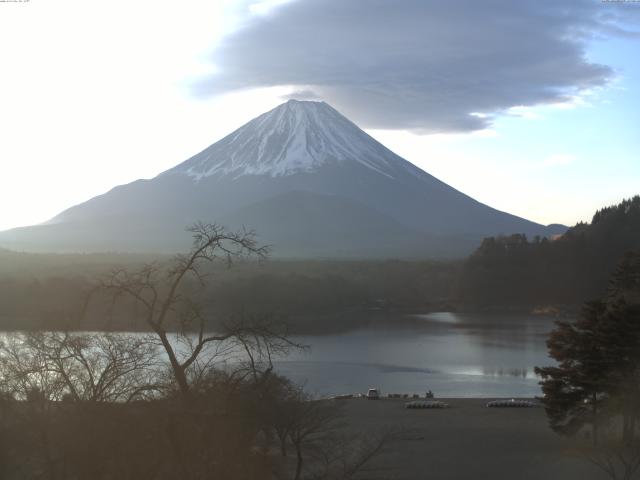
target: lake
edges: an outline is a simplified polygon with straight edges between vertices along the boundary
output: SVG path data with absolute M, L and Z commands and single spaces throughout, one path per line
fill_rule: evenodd
M 531 397 L 541 394 L 533 367 L 553 364 L 547 353 L 545 342 L 547 334 L 554 326 L 554 318 L 542 316 L 505 314 L 450 313 L 446 312 L 420 315 L 399 315 L 384 324 L 339 334 L 316 336 L 296 336 L 295 340 L 310 346 L 309 352 L 296 352 L 286 359 L 276 363 L 276 369 L 298 383 L 304 384 L 310 393 L 322 396 L 351 393 L 363 393 L 369 388 L 378 388 L 383 393 L 417 393 L 423 395 L 429 389 L 440 397 Z
M 533 397 L 541 393 L 533 367 L 554 364 L 547 354 L 545 342 L 548 334 L 554 327 L 554 317 L 508 314 L 456 313 L 443 312 L 418 315 L 390 315 L 381 320 L 379 315 L 372 314 L 371 326 L 338 334 L 293 336 L 295 342 L 311 346 L 306 352 L 295 351 L 287 357 L 274 362 L 276 370 L 301 385 L 311 394 L 321 396 L 366 392 L 370 388 L 378 388 L 384 396 L 389 393 L 425 394 L 430 388 L 437 397 Z M 227 356 L 232 365 L 243 354 L 236 351 Z M 224 359 L 226 349 L 222 345 L 217 353 Z M 145 335 L 141 333 L 127 333 L 124 335 Z

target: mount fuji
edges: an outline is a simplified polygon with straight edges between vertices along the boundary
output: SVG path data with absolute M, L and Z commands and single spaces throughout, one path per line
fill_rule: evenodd
M 175 252 L 188 248 L 190 239 L 183 229 L 198 220 L 218 223 L 232 229 L 244 226 L 255 230 L 261 243 L 272 245 L 274 257 L 375 258 L 459 257 L 470 253 L 484 236 L 517 233 L 546 236 L 564 232 L 564 227 L 541 225 L 489 207 L 454 189 L 390 151 L 326 103 L 290 100 L 253 120 L 191 158 L 149 180 L 136 180 L 70 208 L 43 224 L 0 232 L 0 246 L 30 251 L 83 252 Z

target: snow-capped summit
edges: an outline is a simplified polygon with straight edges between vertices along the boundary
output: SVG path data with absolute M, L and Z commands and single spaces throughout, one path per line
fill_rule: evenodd
M 471 253 L 485 236 L 500 234 L 523 233 L 531 235 L 548 235 L 560 232 L 487 206 L 458 191 L 390 151 L 326 103 L 291 100 L 254 119 L 198 154 L 150 180 L 140 180 L 120 186 L 64 211 L 45 224 L 0 232 L 0 246 L 36 251 L 181 251 L 188 247 L 190 239 L 183 229 L 196 221 L 217 222 L 231 229 L 247 227 L 257 231 L 261 243 L 273 245 L 274 256 L 285 257 L 413 258 L 418 257 L 457 257 Z
M 405 168 L 406 162 L 372 138 L 333 108 L 324 102 L 291 100 L 259 116 L 193 157 L 165 173 L 184 173 L 196 179 L 216 175 L 238 177 L 244 175 L 268 175 L 273 177 L 290 175 L 301 171 L 310 172 L 325 164 L 348 162 L 356 162 L 383 175 L 393 177 L 397 168 Z

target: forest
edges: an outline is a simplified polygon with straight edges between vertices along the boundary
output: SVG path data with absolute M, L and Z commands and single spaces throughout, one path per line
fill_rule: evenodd
M 266 314 L 288 320 L 293 331 L 309 333 L 347 329 L 368 321 L 373 313 L 392 311 L 422 311 L 453 308 L 449 304 L 461 262 L 411 261 L 295 261 L 238 259 L 230 268 L 223 262 L 206 265 L 207 285 L 203 291 L 195 282 L 186 282 L 183 289 L 197 291 L 211 316 L 210 328 L 215 328 L 226 318 L 236 315 Z M 151 262 L 163 263 L 172 261 L 170 256 L 158 257 L 116 254 L 102 255 L 58 255 L 34 254 L 0 251 L 0 328 L 9 330 L 58 328 L 77 330 L 139 330 L 140 323 L 131 318 L 136 315 L 136 309 L 125 304 L 113 308 L 106 299 L 94 299 L 89 311 L 83 310 L 84 302 L 97 284 L 115 269 L 137 268 Z
M 339 331 L 358 327 L 384 317 L 385 313 L 491 309 L 516 309 L 526 311 L 547 307 L 554 311 L 576 311 L 584 301 L 601 296 L 606 289 L 609 276 L 625 253 L 640 248 L 640 196 L 595 212 L 591 223 L 579 223 L 557 239 L 529 238 L 521 234 L 486 238 L 467 260 L 449 261 L 423 260 L 419 261 L 393 260 L 382 261 L 237 259 L 231 267 L 221 261 L 206 265 L 207 284 L 203 290 L 196 282 L 185 282 L 182 289 L 198 297 L 209 315 L 209 328 L 214 329 L 230 318 L 239 316 L 268 315 L 286 322 L 294 333 L 318 333 Z M 112 305 L 94 289 L 113 270 L 170 262 L 173 257 L 118 254 L 33 254 L 0 250 L 0 328 L 7 330 L 69 329 L 74 330 L 138 330 L 146 328 L 137 319 L 139 312 L 133 304 Z M 89 306 L 85 305 L 90 294 L 94 296 Z
M 557 239 L 538 238 L 528 239 L 522 234 L 486 238 L 479 247 L 464 264 L 460 272 L 456 295 L 458 303 L 470 307 L 518 307 L 528 308 L 550 306 L 574 308 L 585 301 L 602 296 L 607 289 L 609 277 L 627 252 L 640 249 L 640 196 L 635 196 L 616 205 L 604 208 L 595 213 L 590 223 L 579 223 Z

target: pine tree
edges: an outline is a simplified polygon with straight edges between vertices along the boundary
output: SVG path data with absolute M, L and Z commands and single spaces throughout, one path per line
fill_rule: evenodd
M 550 356 L 558 362 L 558 367 L 536 367 L 535 371 L 542 379 L 541 384 L 544 395 L 543 401 L 551 428 L 558 433 L 572 435 L 587 424 L 591 424 L 594 442 L 597 442 L 599 417 L 603 400 L 608 389 L 608 373 L 606 367 L 606 353 L 600 348 L 597 330 L 597 326 L 606 311 L 606 305 L 598 300 L 586 304 L 579 319 L 574 322 L 557 322 L 557 328 L 551 333 L 547 342 Z
M 554 367 L 536 368 L 536 373 L 542 378 L 541 385 L 545 396 L 543 401 L 551 427 L 555 432 L 572 435 L 587 424 L 592 424 L 594 443 L 598 438 L 598 425 L 609 415 L 622 417 L 622 441 L 628 443 L 633 442 L 636 435 L 637 420 L 640 415 L 640 304 L 637 300 L 640 294 L 640 252 L 627 254 L 612 277 L 608 294 L 604 299 L 587 303 L 578 319 L 573 322 L 558 322 L 547 343 L 550 356 L 559 363 Z

